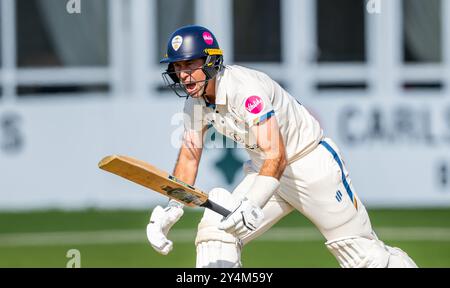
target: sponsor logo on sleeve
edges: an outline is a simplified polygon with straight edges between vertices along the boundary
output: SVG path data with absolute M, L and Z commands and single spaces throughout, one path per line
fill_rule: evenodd
M 257 114 L 261 112 L 262 111 L 264 107 L 264 103 L 260 96 L 251 96 L 247 98 L 245 102 L 245 107 L 247 111 L 253 114 Z

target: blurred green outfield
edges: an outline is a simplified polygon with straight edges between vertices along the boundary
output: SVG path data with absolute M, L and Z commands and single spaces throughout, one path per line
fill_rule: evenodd
M 65 267 L 68 260 L 65 255 L 69 249 L 78 249 L 81 254 L 81 267 L 195 267 L 195 247 L 193 243 L 197 224 L 201 217 L 201 210 L 185 209 L 185 214 L 169 234 L 169 238 L 174 241 L 174 250 L 167 256 L 158 255 L 147 242 L 145 228 L 151 211 L 106 211 L 90 210 L 73 212 L 49 211 L 10 213 L 0 213 L 0 267 Z M 420 267 L 450 267 L 450 209 L 426 209 L 421 210 L 368 210 L 376 232 L 388 245 L 400 247 L 408 253 Z M 246 246 L 243 251 L 243 267 L 338 267 L 337 262 L 323 245 L 325 241 L 309 221 L 300 214 L 294 211 L 265 234 Z

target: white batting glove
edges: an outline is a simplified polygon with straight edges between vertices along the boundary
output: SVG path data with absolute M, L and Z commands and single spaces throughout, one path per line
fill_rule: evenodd
M 232 234 L 240 239 L 242 238 L 250 232 L 256 230 L 261 224 L 264 218 L 264 215 L 262 209 L 255 205 L 250 201 L 246 198 L 244 198 L 229 216 L 228 216 L 219 224 L 219 229 L 224 230 L 229 233 Z
M 171 251 L 173 247 L 173 242 L 167 239 L 167 235 L 171 227 L 180 219 L 184 212 L 181 206 L 170 205 L 163 209 L 159 204 L 153 211 L 150 218 L 150 222 L 147 226 L 146 232 L 148 240 L 154 249 L 161 254 L 166 255 Z

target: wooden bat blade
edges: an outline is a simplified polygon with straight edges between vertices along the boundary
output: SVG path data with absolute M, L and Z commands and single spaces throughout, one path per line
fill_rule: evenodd
M 201 206 L 206 203 L 208 199 L 208 195 L 200 190 L 181 181 L 169 174 L 143 161 L 128 156 L 112 155 L 103 158 L 98 164 L 99 168 L 117 175 L 135 183 L 139 184 L 192 207 Z
M 209 200 L 207 194 L 200 190 L 151 165 L 143 161 L 127 156 L 111 155 L 103 158 L 98 164 L 99 168 L 117 175 L 135 183 L 139 184 L 192 207 L 201 206 L 212 210 L 225 217 L 232 213 L 231 211 Z

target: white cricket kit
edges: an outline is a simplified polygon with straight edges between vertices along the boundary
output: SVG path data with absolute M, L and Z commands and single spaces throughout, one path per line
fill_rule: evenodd
M 280 186 L 269 201 L 263 208 L 264 222 L 257 230 L 250 233 L 240 240 L 245 244 L 262 234 L 286 215 L 295 209 L 311 220 L 327 240 L 327 246 L 343 267 L 354 265 L 342 262 L 339 258 L 343 250 L 357 242 L 343 245 L 340 240 L 348 237 L 369 239 L 375 241 L 379 241 L 374 233 L 366 210 L 355 193 L 338 148 L 331 139 L 323 138 L 322 130 L 319 124 L 303 106 L 277 83 L 265 74 L 251 69 L 235 65 L 227 67 L 217 76 L 215 105 L 208 104 L 202 99 L 187 98 L 185 105 L 185 129 L 187 133 L 200 133 L 205 126 L 212 125 L 220 133 L 245 146 L 252 160 L 246 163 L 244 168 L 246 176 L 232 193 L 238 197 L 245 194 L 252 185 L 263 162 L 262 154 L 249 128 L 272 117 L 276 117 L 286 149 L 288 164 L 280 180 Z M 196 238 L 198 267 L 235 267 L 240 265 L 240 245 L 236 244 L 232 236 L 216 228 L 223 216 L 206 209 Z M 211 199 L 225 206 L 222 188 L 210 194 Z M 365 255 L 359 255 L 359 261 L 365 265 Z M 211 252 L 218 250 L 222 253 Z

